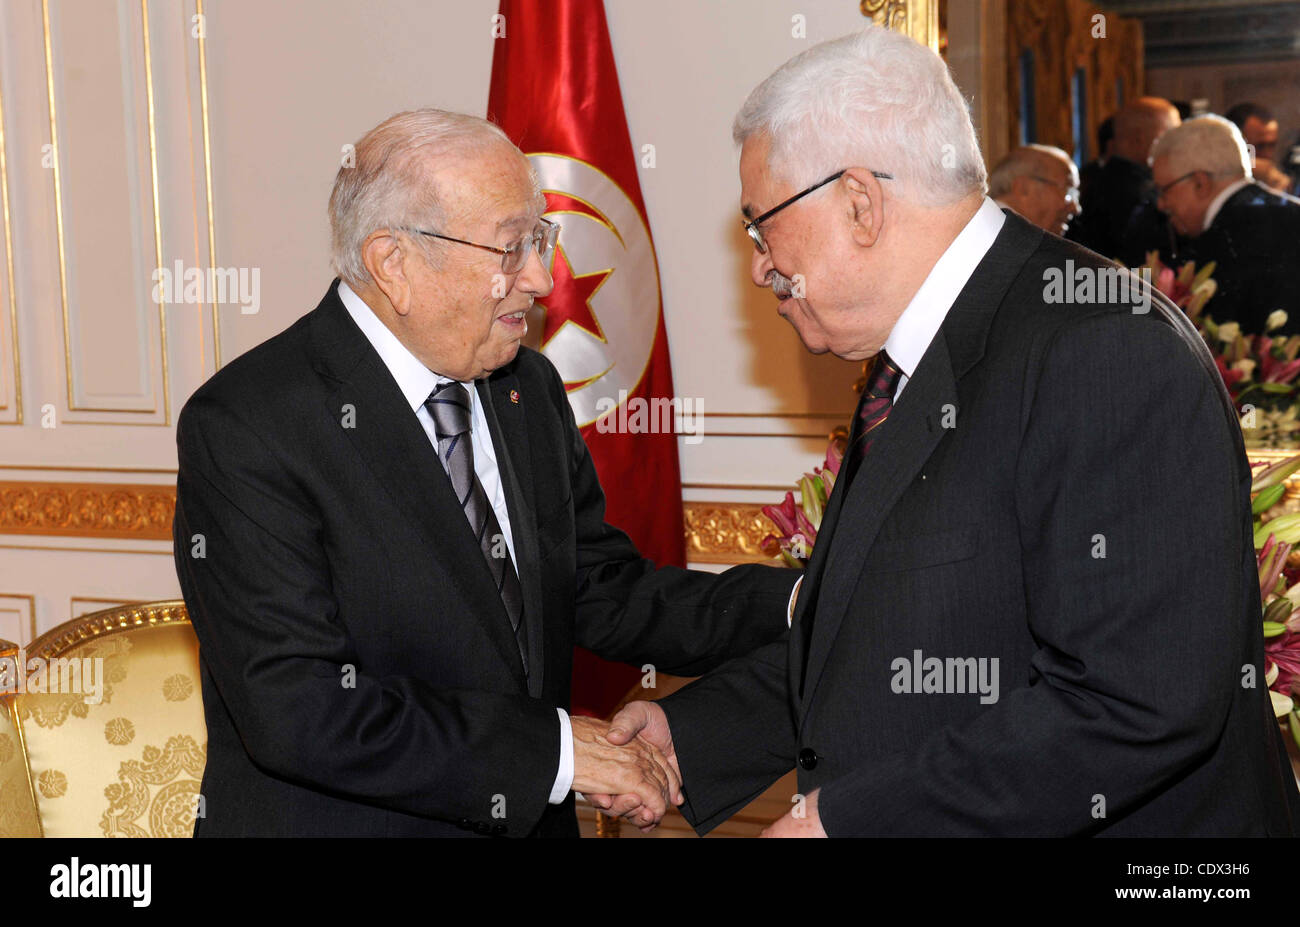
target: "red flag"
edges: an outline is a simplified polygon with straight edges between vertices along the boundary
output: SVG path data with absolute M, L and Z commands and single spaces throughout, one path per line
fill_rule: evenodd
M 563 226 L 553 264 L 554 292 L 540 303 L 547 308 L 541 349 L 559 370 L 607 498 L 607 521 L 627 532 L 643 554 L 660 564 L 685 564 L 678 443 L 651 400 L 672 398 L 673 389 L 656 262 L 601 0 L 501 0 L 487 113 L 530 158 L 547 194 L 548 215 Z M 575 711 L 604 715 L 636 683 L 638 670 L 605 662 L 580 649 L 575 654 L 573 701 Z M 634 435 L 618 423 L 641 423 Z

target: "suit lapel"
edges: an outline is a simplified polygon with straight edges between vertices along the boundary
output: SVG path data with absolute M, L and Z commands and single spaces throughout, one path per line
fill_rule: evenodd
M 944 405 L 957 406 L 956 385 L 943 332 L 938 333 L 925 354 L 859 468 L 843 501 L 831 533 L 816 603 L 816 614 L 808 653 L 804 695 L 800 708 L 801 721 L 813 699 L 817 684 L 869 552 L 883 522 L 906 487 L 912 482 L 945 433 L 941 423 Z
M 529 665 L 528 684 L 530 696 L 540 697 L 543 691 L 544 663 L 543 605 L 533 499 L 530 492 L 533 482 L 525 478 L 531 465 L 524 408 L 518 387 L 518 379 L 511 368 L 476 383 L 488 423 L 509 513 L 512 539 L 516 556 L 515 563 L 523 589 Z
M 336 382 L 325 402 L 332 420 L 340 422 L 345 434 L 399 510 L 408 514 L 425 537 L 432 567 L 446 577 L 484 626 L 493 643 L 522 684 L 525 675 L 509 620 L 490 572 L 431 442 L 381 358 L 352 320 L 333 289 L 318 309 L 314 325 L 315 369 Z M 430 620 L 442 603 L 429 602 Z

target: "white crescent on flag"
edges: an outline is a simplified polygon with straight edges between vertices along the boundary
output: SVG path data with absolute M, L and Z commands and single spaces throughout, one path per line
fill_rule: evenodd
M 604 338 L 576 324 L 564 324 L 541 349 L 569 387 L 568 398 L 580 428 L 598 419 L 597 403 L 603 396 L 615 402 L 635 392 L 652 354 L 660 313 L 660 288 L 654 252 L 647 226 L 635 204 L 611 178 L 586 162 L 562 155 L 541 153 L 528 156 L 545 191 L 583 202 L 593 213 L 559 210 L 546 214 L 562 225 L 560 245 L 575 277 L 606 274 L 587 303 Z M 607 414 L 618 412 L 605 404 L 600 409 Z M 552 263 L 561 259 L 558 249 Z

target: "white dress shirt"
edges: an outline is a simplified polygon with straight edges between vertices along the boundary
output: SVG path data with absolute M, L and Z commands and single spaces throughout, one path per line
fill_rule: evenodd
M 1239 190 L 1253 182 L 1248 178 L 1241 178 L 1223 189 L 1208 206 L 1202 222 L 1202 233 L 1209 229 L 1214 219 L 1228 199 Z
M 901 374 L 894 396 L 896 402 L 939 329 L 959 294 L 993 244 L 1005 221 L 1006 214 L 987 196 L 979 209 L 940 257 L 895 324 L 883 347 Z M 802 580 L 802 576 L 793 591 L 788 606 L 788 622 L 792 623 L 793 609 Z
M 339 281 L 338 295 L 352 318 L 380 356 L 437 452 L 437 436 L 435 424 L 424 403 L 436 387 L 452 379 L 431 371 L 411 353 L 360 297 L 345 282 Z M 459 381 L 468 391 L 471 413 L 471 440 L 475 473 L 496 515 L 513 564 L 517 562 L 508 509 L 491 436 L 478 393 L 473 382 Z M 557 706 L 560 723 L 560 766 L 548 801 L 553 804 L 562 802 L 571 788 L 574 774 L 574 750 L 569 715 Z

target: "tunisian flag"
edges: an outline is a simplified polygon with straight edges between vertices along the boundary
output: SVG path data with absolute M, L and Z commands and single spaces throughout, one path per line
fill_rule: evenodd
M 628 533 L 643 555 L 660 564 L 685 564 L 678 442 L 649 401 L 674 396 L 656 262 L 601 0 L 500 0 L 488 114 L 529 157 L 546 191 L 549 217 L 563 226 L 551 269 L 555 288 L 546 300 L 541 350 L 559 370 L 607 498 L 607 521 Z M 641 676 L 637 669 L 600 660 L 580 647 L 575 654 L 573 701 L 575 711 L 605 716 Z M 618 422 L 655 423 L 651 433 L 619 433 Z

